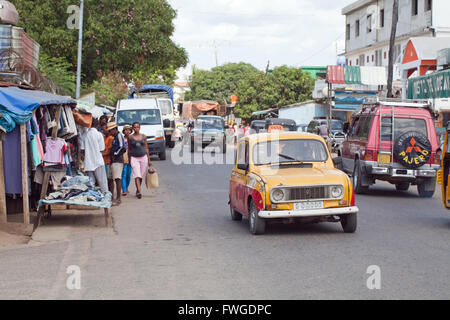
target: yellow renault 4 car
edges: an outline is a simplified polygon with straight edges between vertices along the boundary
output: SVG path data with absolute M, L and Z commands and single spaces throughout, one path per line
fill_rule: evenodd
M 232 172 L 229 190 L 229 201 L 232 220 L 241 221 L 243 216 L 249 218 L 250 232 L 256 235 L 265 233 L 266 222 L 270 220 L 285 220 L 289 222 L 299 219 L 308 222 L 340 222 L 346 234 L 356 232 L 358 207 L 355 206 L 355 198 L 351 182 L 345 173 L 335 168 L 330 154 L 323 138 L 312 134 L 296 132 L 276 132 L 251 135 L 240 140 L 237 150 L 235 167 Z

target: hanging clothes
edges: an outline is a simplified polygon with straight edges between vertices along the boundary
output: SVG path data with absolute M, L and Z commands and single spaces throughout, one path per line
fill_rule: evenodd
M 4 163 L 5 189 L 5 194 L 22 194 L 22 185 L 21 150 L 20 131 L 20 127 L 16 127 L 14 130 L 7 134 L 5 139 L 3 142 L 3 150 L 8 151 L 3 153 Z
M 64 154 L 67 150 L 67 146 L 65 141 L 57 138 L 58 139 L 49 139 L 47 140 L 46 151 L 44 157 L 44 162 L 48 163 L 57 164 L 63 164 L 64 162 Z
M 30 137 L 31 141 L 30 141 L 32 157 L 34 167 L 38 167 L 43 161 L 44 157 L 44 153 L 42 143 L 40 139 L 39 131 L 36 118 L 36 110 L 35 112 L 34 110 L 33 115 L 31 122 L 31 135 Z

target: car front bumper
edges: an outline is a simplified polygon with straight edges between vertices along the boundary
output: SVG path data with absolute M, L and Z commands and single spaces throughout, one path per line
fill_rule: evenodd
M 166 148 L 166 145 L 165 140 L 151 140 L 153 141 L 148 141 L 148 146 L 150 155 L 151 154 L 158 154 L 164 152 Z
M 314 217 L 344 215 L 357 213 L 359 212 L 359 208 L 355 206 L 351 207 L 331 208 L 326 209 L 306 210 L 292 211 L 288 210 L 274 211 L 260 211 L 258 215 L 261 218 L 267 219 L 288 218 Z

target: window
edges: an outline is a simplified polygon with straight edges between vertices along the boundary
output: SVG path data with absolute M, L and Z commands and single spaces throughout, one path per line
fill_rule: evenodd
M 324 162 L 328 160 L 328 155 L 327 148 L 324 143 L 318 140 L 300 139 L 294 140 L 279 140 L 263 142 L 259 143 L 254 146 L 252 160 L 255 165 L 263 165 L 284 163 L 297 162 Z
M 376 61 L 375 60 L 374 55 L 372 55 L 372 62 Z
M 432 9 L 432 0 L 425 0 L 425 10 L 427 11 L 431 11 Z
M 356 134 L 356 136 L 363 139 L 367 139 L 369 135 L 370 127 L 372 118 L 370 117 L 362 117 L 359 122 L 359 125 Z
M 368 15 L 367 18 L 367 33 L 371 33 L 372 31 L 372 15 Z
M 363 54 L 359 56 L 360 66 L 364 66 L 365 59 L 365 55 Z
M 375 65 L 378 66 L 382 66 L 382 50 L 377 50 L 375 53 Z
M 383 28 L 384 28 L 385 24 L 385 11 L 386 10 L 382 9 L 380 11 L 380 27 Z
M 346 27 L 346 40 L 350 40 L 350 24 L 347 24 Z
M 360 33 L 360 20 L 356 20 L 355 27 L 355 37 L 359 37 Z
M 428 137 L 427 126 L 426 121 L 422 119 L 402 118 L 395 118 L 394 125 L 395 135 L 394 140 L 398 139 L 403 133 L 410 131 L 418 131 Z M 392 141 L 392 117 L 382 117 L 382 141 Z
M 385 50 L 384 55 L 384 59 L 387 59 L 387 52 Z
M 171 101 L 167 99 L 159 99 L 158 102 L 158 104 L 160 108 L 162 115 L 165 115 L 172 114 L 173 110 Z
M 412 16 L 414 16 L 418 15 L 418 0 L 412 0 Z
M 237 162 L 238 165 L 244 165 L 248 164 L 248 144 L 244 141 L 240 143 L 239 148 Z
M 359 59 L 356 59 L 356 66 L 360 65 L 359 64 Z
M 367 63 L 369 63 L 370 59 L 368 54 L 367 57 Z

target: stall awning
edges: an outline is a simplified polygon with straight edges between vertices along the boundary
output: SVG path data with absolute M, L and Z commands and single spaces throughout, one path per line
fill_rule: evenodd
M 335 84 L 360 84 L 370 86 L 374 86 L 387 85 L 387 71 L 385 67 L 371 67 L 349 66 L 328 66 L 327 71 L 327 77 L 328 83 Z
M 76 101 L 69 97 L 65 97 L 48 93 L 42 91 L 21 89 L 17 87 L 2 87 L 0 90 L 0 112 L 2 116 L 0 118 L 0 125 L 5 128 L 7 132 L 11 132 L 18 125 L 24 124 L 31 119 L 32 111 L 41 106 L 63 104 L 63 105 L 76 104 Z

